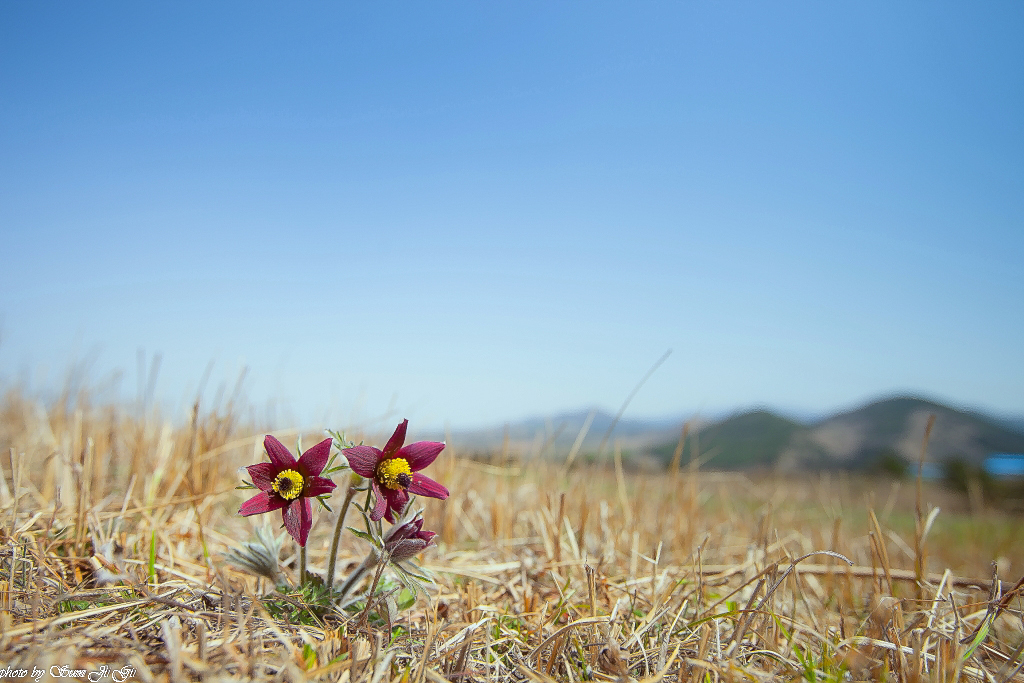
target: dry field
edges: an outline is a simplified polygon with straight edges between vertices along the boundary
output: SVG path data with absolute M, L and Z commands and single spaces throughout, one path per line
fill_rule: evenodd
M 915 482 L 866 481 L 834 473 L 802 481 L 698 471 L 682 463 L 662 474 L 629 472 L 612 458 L 607 467 L 564 470 L 563 461 L 524 461 L 511 452 L 470 459 L 451 443 L 429 472 L 453 492 L 447 501 L 424 499 L 426 528 L 437 530 L 439 543 L 419 558 L 437 582 L 415 600 L 386 573 L 378 585 L 403 607 L 394 617 L 379 603 L 343 609 L 308 590 L 281 590 L 225 561 L 262 523 L 279 535 L 280 513 L 239 518 L 241 466 L 264 460 L 259 425 L 243 424 L 232 407 L 196 412 L 188 425 L 176 430 L 154 415 L 66 396 L 49 409 L 12 391 L 0 407 L 0 675 L 13 679 L 164 680 L 235 679 L 353 681 L 721 681 L 804 680 L 993 681 L 1024 680 L 1021 577 L 1024 572 L 1024 524 Z M 317 511 L 307 550 L 312 575 L 325 575 L 335 515 Z M 346 533 L 339 552 L 339 576 L 352 572 L 368 551 L 365 541 Z M 280 557 L 287 583 L 298 584 L 296 546 L 286 535 Z M 388 435 L 348 433 L 378 446 Z M 335 512 L 346 488 L 346 474 L 331 499 Z M 284 430 L 274 433 L 291 447 L 297 434 Z M 307 445 L 323 435 L 306 434 Z

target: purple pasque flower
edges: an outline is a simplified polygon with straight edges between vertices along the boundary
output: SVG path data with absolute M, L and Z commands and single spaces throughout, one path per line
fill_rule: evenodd
M 376 499 L 376 504 L 370 516 L 371 520 L 378 521 L 383 517 L 391 523 L 395 521 L 394 513 L 401 513 L 408 501 L 410 493 L 444 500 L 450 495 L 447 488 L 418 472 L 433 462 L 446 445 L 439 442 L 419 442 L 403 446 L 407 431 L 408 419 L 398 425 L 383 451 L 369 446 L 358 446 L 342 450 L 351 469 L 357 474 L 371 480 Z
M 264 442 L 265 448 L 271 462 L 252 465 L 247 468 L 253 483 L 261 492 L 241 505 L 239 514 L 246 516 L 282 509 L 282 515 L 286 529 L 299 545 L 304 547 L 312 524 L 312 511 L 311 498 L 330 493 L 335 487 L 335 483 L 329 479 L 319 476 L 328 462 L 332 440 L 327 438 L 309 449 L 297 460 L 281 442 L 271 435 L 267 435 Z
M 437 535 L 435 532 L 422 530 L 423 520 L 418 514 L 413 520 L 404 524 L 392 526 L 384 537 L 384 549 L 392 562 L 400 562 L 410 559 L 433 543 L 433 538 Z

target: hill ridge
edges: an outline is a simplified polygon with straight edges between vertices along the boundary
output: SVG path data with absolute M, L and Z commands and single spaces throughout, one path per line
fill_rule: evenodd
M 1013 418 L 998 418 L 975 409 L 955 408 L 934 399 L 908 394 L 891 394 L 809 420 L 801 420 L 769 406 L 760 405 L 720 415 L 715 419 L 690 418 L 690 433 L 695 436 L 685 445 L 683 461 L 688 462 L 693 448 L 706 467 L 728 469 L 750 467 L 768 467 L 785 470 L 809 467 L 869 467 L 880 458 L 897 456 L 909 462 L 917 461 L 928 415 L 937 415 L 928 448 L 928 460 L 941 461 L 957 456 L 976 463 L 994 452 L 1024 452 L 1024 432 L 1013 429 Z M 582 433 L 582 451 L 594 451 L 615 417 L 611 412 L 595 407 L 574 411 L 566 410 L 549 417 L 533 417 L 485 429 L 456 432 L 454 438 L 465 448 L 490 450 L 508 440 L 512 448 L 540 455 L 566 454 Z M 623 417 L 615 426 L 612 436 L 631 457 L 669 463 L 677 446 L 684 417 L 651 419 Z

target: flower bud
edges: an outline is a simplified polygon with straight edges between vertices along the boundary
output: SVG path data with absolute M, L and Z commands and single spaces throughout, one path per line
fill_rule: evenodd
M 384 537 L 384 550 L 393 562 L 400 562 L 410 559 L 433 543 L 436 532 L 422 530 L 423 519 L 418 516 L 413 520 L 403 524 L 393 526 Z

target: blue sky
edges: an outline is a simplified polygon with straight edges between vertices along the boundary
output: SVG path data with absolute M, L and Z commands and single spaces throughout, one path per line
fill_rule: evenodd
M 207 396 L 247 366 L 246 395 L 257 406 L 274 402 L 276 421 L 341 426 L 387 414 L 429 425 L 473 426 L 594 405 L 614 410 L 661 353 L 674 350 L 629 407 L 631 416 L 657 416 L 765 404 L 797 412 L 827 411 L 893 392 L 911 392 L 1003 413 L 1024 413 L 1024 115 L 1024 5 L 1017 3 L 204 3 L 0 4 L 0 379 L 43 392 L 58 385 L 73 362 L 88 362 L 90 382 L 101 386 L 119 368 L 125 397 L 135 396 L 137 352 L 162 355 L 157 394 L 175 417 L 182 416 L 212 360 Z

